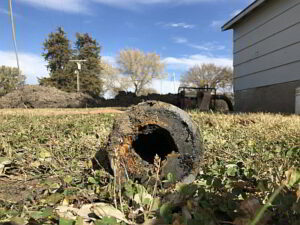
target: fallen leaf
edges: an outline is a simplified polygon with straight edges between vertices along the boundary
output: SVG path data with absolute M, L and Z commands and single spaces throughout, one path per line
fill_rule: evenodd
M 58 217 L 65 218 L 75 220 L 76 220 L 76 219 L 78 215 L 79 209 L 71 207 L 65 206 L 59 206 L 55 209 L 56 213 L 60 216 Z
M 44 200 L 46 200 L 46 204 L 47 203 L 50 205 L 54 205 L 61 201 L 63 198 L 64 200 L 64 195 L 59 193 L 55 193 L 49 196 Z
M 142 190 L 137 194 L 135 194 L 133 199 L 136 203 L 144 205 L 149 205 L 153 199 L 153 197 L 147 192 L 145 188 L 144 189 L 140 189 Z
M 66 206 L 60 206 L 55 209 L 58 215 L 61 217 L 69 219 L 76 220 L 77 216 L 78 216 L 84 219 L 84 221 L 89 221 L 93 220 L 94 221 L 93 215 L 95 215 L 99 217 L 99 218 L 108 217 L 113 217 L 124 222 L 129 223 L 128 219 L 127 221 L 125 217 L 125 216 L 122 212 L 110 205 L 105 203 L 96 203 L 94 204 L 89 204 L 83 205 L 80 209 Z
M 9 159 L 5 157 L 0 157 L 0 165 L 8 165 L 12 163 L 13 162 Z
M 12 218 L 11 221 L 12 222 L 16 223 L 14 224 L 22 225 L 27 223 L 25 219 L 20 217 L 14 217 L 16 218 Z
M 64 198 L 64 199 L 62 203 L 63 206 L 69 206 L 69 199 L 68 198 Z
M 64 182 L 68 184 L 71 184 L 72 180 L 73 182 L 73 177 L 69 175 L 68 175 L 64 178 Z
M 92 207 L 96 205 L 97 204 L 87 204 L 85 205 L 84 205 L 80 208 L 78 212 L 78 216 L 83 217 L 81 218 L 92 220 L 90 219 L 94 220 L 94 218 L 91 218 L 90 214 L 94 213 L 93 212 L 91 209 Z
M 11 164 L 12 162 L 11 160 L 5 157 L 0 157 L 0 174 L 3 174 L 5 172 L 5 168 L 6 166 Z
M 128 224 L 132 224 L 131 222 L 126 219 L 124 214 L 119 210 L 113 207 L 113 206 L 106 203 L 96 203 L 98 204 L 94 204 L 91 208 L 92 212 L 94 212 L 97 216 L 101 218 L 106 217 L 111 217 L 116 218 L 116 219 L 124 222 Z
M 31 218 L 35 220 L 43 219 L 53 215 L 53 209 L 51 208 L 47 208 L 42 211 L 30 211 L 28 212 Z
M 51 153 L 44 149 L 42 149 L 39 154 L 39 159 L 40 161 L 44 161 L 50 158 L 51 158 Z
M 287 177 L 286 181 L 285 181 L 287 186 L 291 187 L 300 182 L 300 171 L 293 168 L 285 172 L 286 177 Z
M 85 223 L 83 218 L 82 217 L 78 217 L 77 216 L 75 225 L 84 225 L 87 223 Z
M 37 168 L 42 164 L 38 161 L 35 161 L 31 163 L 30 166 L 36 168 Z

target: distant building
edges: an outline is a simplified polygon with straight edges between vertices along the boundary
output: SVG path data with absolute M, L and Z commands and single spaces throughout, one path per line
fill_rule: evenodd
M 300 0 L 256 0 L 239 14 L 225 24 L 222 28 L 223 31 L 233 29 L 234 48 L 233 52 L 234 72 L 234 86 L 236 110 L 246 112 L 255 112 L 259 111 L 293 113 L 295 112 L 295 89 L 300 86 Z

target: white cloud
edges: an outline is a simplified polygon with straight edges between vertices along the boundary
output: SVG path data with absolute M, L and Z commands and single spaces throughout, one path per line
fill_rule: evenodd
M 47 9 L 55 10 L 73 13 L 86 13 L 88 12 L 87 3 L 89 1 L 85 0 L 17 0 L 17 1 L 29 4 L 35 7 L 41 7 Z
M 22 53 L 19 53 L 20 64 L 20 68 L 23 74 L 26 75 L 26 83 L 31 84 L 37 84 L 38 82 L 37 78 L 48 76 L 49 72 L 48 72 L 46 67 L 46 63 L 42 57 L 36 54 L 28 53 L 20 52 Z M 0 49 L 0 66 L 2 65 L 14 67 L 17 67 L 15 53 L 10 51 L 1 51 Z M 116 66 L 116 60 L 114 57 L 110 56 L 102 56 L 102 59 L 114 66 Z
M 174 37 L 173 40 L 175 43 L 181 44 L 188 43 L 188 40 L 186 38 L 178 37 Z
M 188 39 L 181 37 L 174 37 L 172 38 L 174 42 L 174 43 L 179 44 L 183 44 L 187 46 L 198 50 L 205 51 L 215 51 L 224 50 L 225 48 L 226 47 L 215 42 L 209 42 L 202 44 L 197 44 L 189 42 Z
M 209 51 L 212 50 L 204 45 L 190 44 L 188 44 L 189 47 L 194 48 L 198 50 L 205 51 Z
M 195 25 L 189 24 L 187 24 L 182 22 L 180 23 L 173 23 L 165 24 L 166 27 L 181 28 L 187 29 L 191 29 L 195 28 Z
M 166 71 L 176 71 L 177 75 L 186 71 L 190 68 L 196 65 L 200 65 L 204 63 L 213 63 L 219 66 L 227 66 L 232 67 L 233 63 L 231 58 L 208 55 L 194 54 L 196 55 L 192 55 L 180 57 L 167 57 L 161 60 L 166 64 Z M 159 93 L 165 94 L 172 93 L 177 93 L 178 88 L 180 85 L 180 83 L 177 79 L 174 83 L 170 78 L 161 80 L 155 78 L 150 86 L 150 87 L 155 89 Z M 110 56 L 103 56 L 102 59 L 111 63 L 115 64 L 116 61 L 114 57 Z M 134 91 L 131 88 L 130 91 Z
M 116 58 L 112 56 L 102 56 L 101 59 L 106 62 L 112 65 L 112 66 L 116 66 L 117 65 Z
M 145 5 L 162 4 L 182 5 L 183 4 L 192 4 L 206 2 L 215 2 L 221 0 L 15 0 L 17 1 L 29 4 L 35 7 L 41 7 L 47 9 L 62 11 L 73 13 L 89 13 L 91 8 L 90 4 L 93 2 L 107 5 L 115 7 L 130 9 L 135 10 L 139 8 L 139 6 Z M 193 28 L 194 25 L 184 24 L 178 24 L 174 23 L 174 26 L 178 25 L 184 28 Z
M 23 74 L 26 75 L 26 83 L 29 84 L 37 84 L 38 82 L 37 78 L 48 76 L 49 72 L 48 72 L 46 67 L 46 63 L 42 57 L 36 54 L 21 52 L 19 55 L 20 64 L 20 68 Z M 17 67 L 15 53 L 11 51 L 1 51 L 0 49 L 0 66 L 4 65 L 7 66 L 13 67 Z M 102 59 L 114 66 L 116 66 L 116 60 L 114 57 L 110 56 L 102 56 Z
M 45 66 L 46 64 L 42 57 L 38 55 L 30 53 L 19 53 L 20 64 L 20 68 L 24 75 L 26 75 L 26 83 L 31 84 L 37 84 L 37 77 L 41 77 L 49 75 L 48 74 L 48 72 Z M 0 49 L 0 66 L 2 65 L 14 67 L 17 67 L 16 59 L 15 54 L 14 52 L 6 51 L 1 51 Z
M 218 0 L 94 0 L 92 1 L 96 2 L 117 7 L 128 8 L 134 9 L 140 5 L 162 4 L 165 4 L 170 3 L 174 5 L 189 4 L 205 2 L 214 2 Z
M 196 26 L 192 24 L 188 24 L 184 22 L 174 23 L 175 22 L 171 23 L 159 22 L 156 24 L 167 28 L 177 28 L 188 29 L 192 29 L 196 27 Z
M 217 28 L 221 28 L 221 26 L 226 22 L 222 20 L 215 20 L 211 22 L 210 26 L 213 27 Z
M 108 4 L 144 4 L 150 4 L 165 3 L 169 3 L 171 2 L 179 4 L 187 4 L 203 2 L 208 2 L 219 1 L 217 0 L 121 0 L 123 1 L 117 0 L 92 0 L 94 1 L 103 3 Z
M 181 71 L 185 71 L 192 67 L 196 65 L 199 65 L 205 63 L 213 63 L 219 66 L 228 66 L 232 67 L 233 63 L 233 62 L 231 58 L 221 57 L 206 55 L 197 54 L 195 55 L 186 56 L 178 58 L 174 57 L 168 57 L 164 59 L 163 60 L 163 61 L 167 66 L 168 69 Z
M 214 63 L 220 66 L 228 66 L 232 67 L 232 59 L 224 57 L 219 57 L 207 55 L 196 54 L 196 55 L 185 56 L 181 57 L 168 57 L 163 59 L 163 61 L 166 65 L 166 69 L 170 70 L 177 71 L 177 73 L 181 73 L 187 70 L 195 65 L 199 65 L 203 63 Z M 22 52 L 19 54 L 20 62 L 20 66 L 23 73 L 27 76 L 26 84 L 38 84 L 37 77 L 43 77 L 48 76 L 48 72 L 46 68 L 46 63 L 41 56 L 35 54 Z M 169 80 L 160 80 L 154 79 L 151 87 L 155 89 L 159 93 L 165 94 L 170 93 L 177 93 L 178 88 L 180 84 L 179 80 L 174 82 Z M 16 67 L 16 61 L 14 52 L 4 51 L 0 51 L 0 59 L 1 65 Z M 112 65 L 116 65 L 116 61 L 115 57 L 109 56 L 102 56 L 102 59 L 112 64 Z
M 201 45 L 195 44 L 188 44 L 188 46 L 196 49 L 205 51 L 209 51 L 224 50 L 225 48 L 225 46 L 217 44 L 218 43 L 208 42 Z

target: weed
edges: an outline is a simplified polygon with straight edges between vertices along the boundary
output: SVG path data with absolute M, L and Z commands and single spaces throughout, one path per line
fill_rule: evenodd
M 236 114 L 232 115 L 205 113 L 191 111 L 190 114 L 202 132 L 206 149 L 198 177 L 194 183 L 187 185 L 172 182 L 172 173 L 165 182 L 160 179 L 161 160 L 156 156 L 153 170 L 147 182 L 142 185 L 125 177 L 124 182 L 103 170 L 94 170 L 91 161 L 96 152 L 103 147 L 112 128 L 114 114 L 103 114 L 53 115 L 48 112 L 43 115 L 34 110 L 30 112 L 11 109 L 9 113 L 0 113 L 0 221 L 13 221 L 18 224 L 142 224 L 203 224 L 207 225 L 232 224 L 236 225 L 297 224 L 300 220 L 300 196 L 299 179 L 300 151 L 300 117 L 268 114 Z M 118 175 L 117 167 L 114 174 Z

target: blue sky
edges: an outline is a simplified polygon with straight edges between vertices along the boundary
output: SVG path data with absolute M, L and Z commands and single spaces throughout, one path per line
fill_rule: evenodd
M 13 0 L 13 10 L 15 14 L 18 47 L 22 71 L 27 75 L 27 83 L 32 84 L 38 83 L 36 77 L 47 76 L 47 71 L 41 54 L 43 50 L 42 44 L 49 33 L 55 30 L 58 26 L 62 26 L 67 33 L 70 40 L 74 41 L 76 32 L 88 33 L 99 42 L 102 47 L 101 54 L 102 58 L 112 63 L 120 50 L 126 48 L 138 48 L 146 52 L 156 52 L 166 64 L 166 72 L 176 75 L 176 79 L 193 65 L 204 63 L 213 62 L 219 65 L 232 65 L 232 31 L 221 32 L 220 27 L 234 15 L 249 4 L 251 0 Z M 0 0 L 0 24 L 1 28 L 0 55 L 0 65 L 16 66 L 11 30 L 11 26 L 8 14 L 8 0 Z M 168 82 L 163 85 L 168 87 Z

